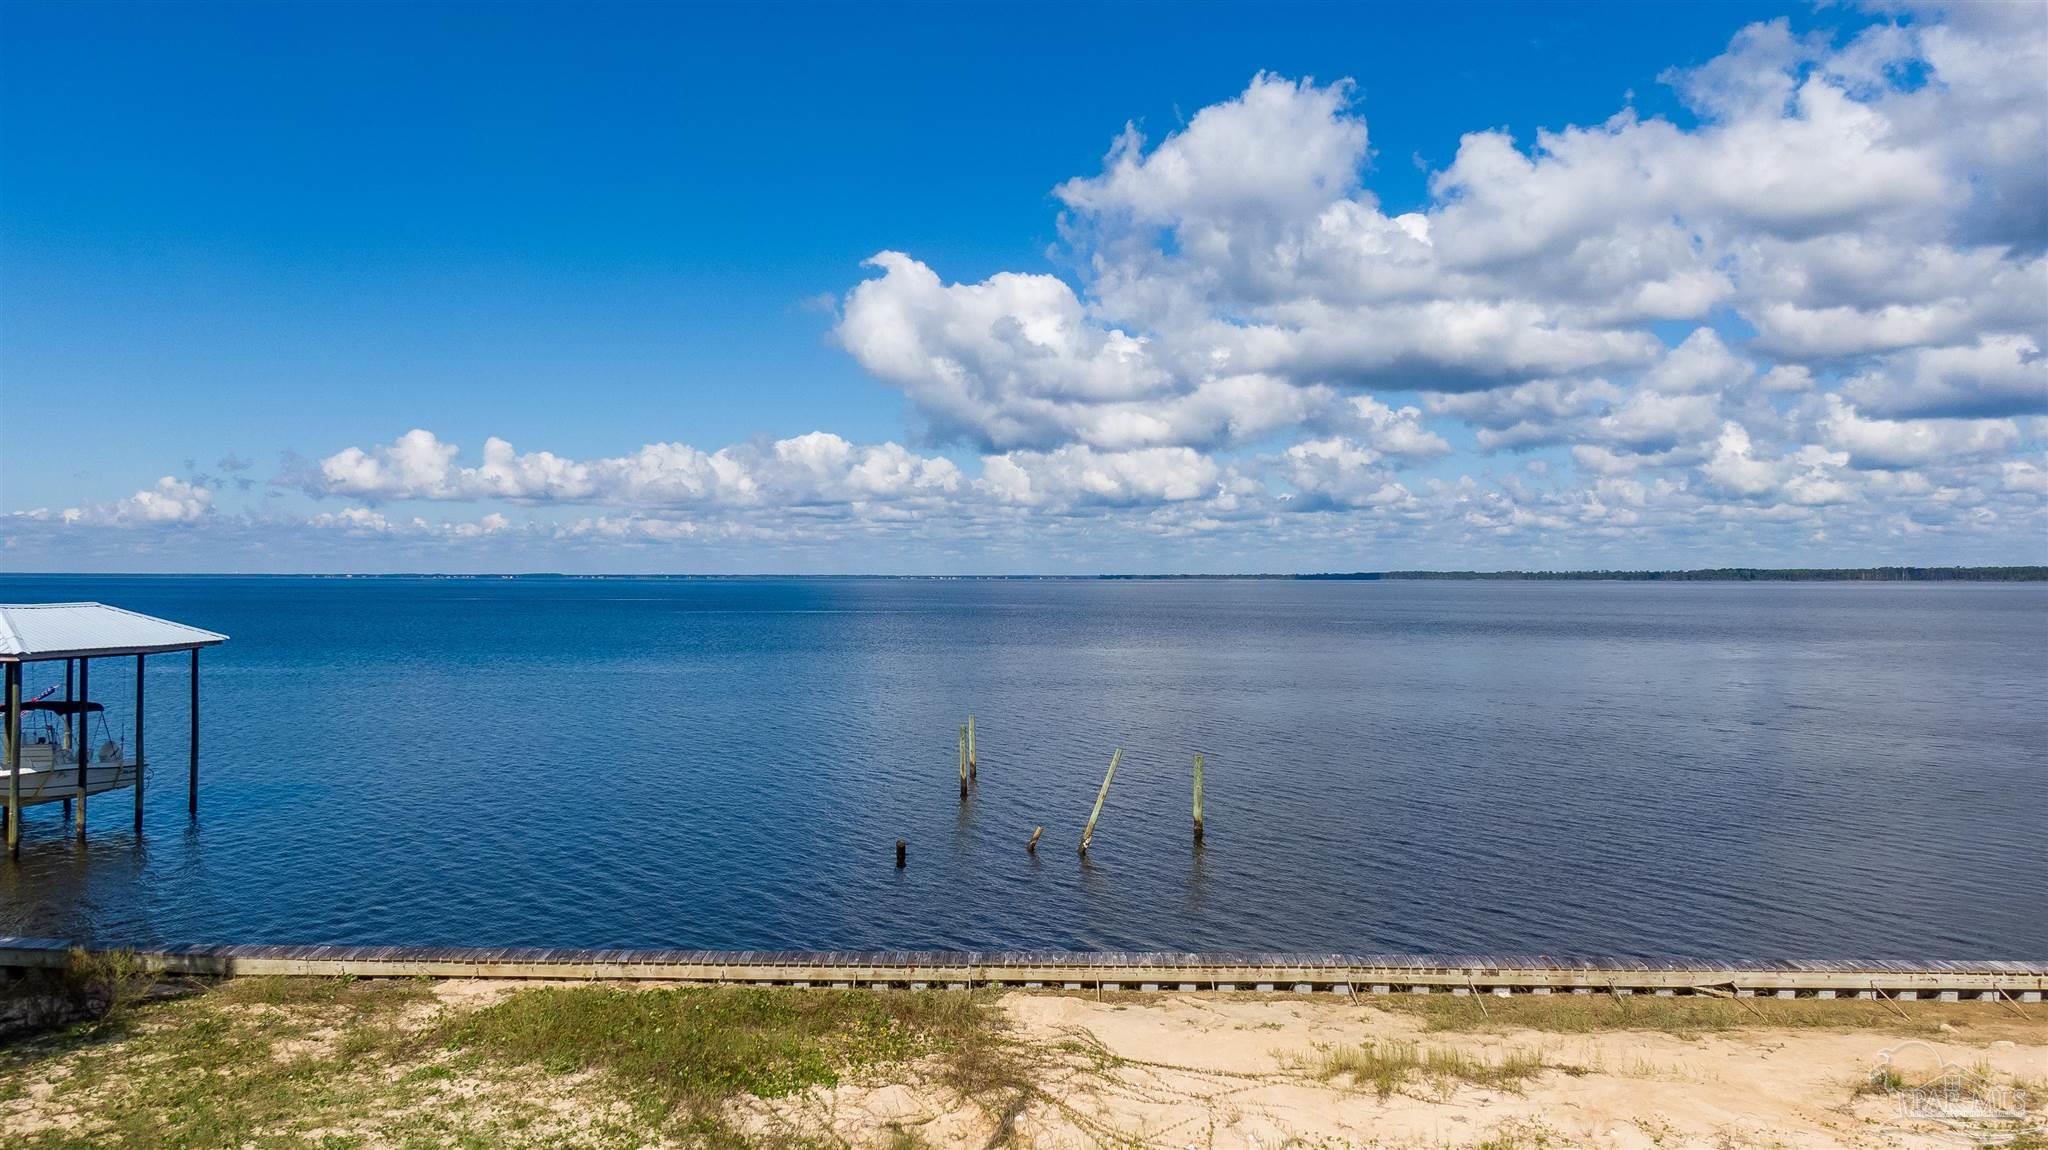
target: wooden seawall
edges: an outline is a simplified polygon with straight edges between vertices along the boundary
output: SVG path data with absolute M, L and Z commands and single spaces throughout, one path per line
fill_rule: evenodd
M 1646 960 L 1594 958 L 1247 953 L 1071 952 L 709 951 L 705 950 L 393 947 L 320 945 L 185 945 L 136 952 L 144 966 L 170 973 L 214 977 L 270 975 L 668 981 L 709 984 L 810 987 L 1033 987 L 1116 990 L 1223 990 L 1298 993 L 1615 994 L 1974 999 L 2038 1003 L 2048 991 L 2048 963 L 2017 961 L 1936 961 Z M 76 944 L 62 940 L 0 937 L 0 970 L 63 967 Z

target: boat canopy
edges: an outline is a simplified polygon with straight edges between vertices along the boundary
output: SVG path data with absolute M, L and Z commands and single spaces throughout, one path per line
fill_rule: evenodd
M 83 702 L 67 700 L 24 701 L 20 706 L 24 713 L 44 712 L 62 716 L 74 716 L 81 713 L 95 713 L 104 711 L 104 705 L 99 702 Z

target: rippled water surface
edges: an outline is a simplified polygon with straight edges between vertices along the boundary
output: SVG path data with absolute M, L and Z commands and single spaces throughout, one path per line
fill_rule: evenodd
M 149 820 L 138 842 L 126 792 L 95 801 L 89 843 L 75 846 L 51 805 L 30 811 L 20 864 L 0 866 L 0 932 L 136 942 L 233 941 L 829 948 L 1032 947 L 2038 958 L 2047 954 L 2048 588 L 2039 585 L 243 579 L 6 576 L 0 601 L 98 600 L 231 633 L 204 657 L 202 818 L 184 817 L 185 659 L 161 656 L 149 664 Z M 123 725 L 132 709 L 133 660 L 95 664 L 94 681 Z M 956 729 L 977 714 L 980 782 L 967 804 L 957 798 Z M 1090 855 L 1074 849 L 1112 747 L 1125 751 Z M 1190 845 L 1190 753 L 1207 754 L 1207 846 Z

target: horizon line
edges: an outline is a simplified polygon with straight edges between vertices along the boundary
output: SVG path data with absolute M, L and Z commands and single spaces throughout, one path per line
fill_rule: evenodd
M 481 579 L 667 579 L 712 580 L 824 579 L 1035 581 L 1250 580 L 1341 581 L 1687 579 L 1702 581 L 2048 581 L 2048 564 L 1985 564 L 1981 565 L 1888 565 L 1835 567 L 1562 568 L 1441 569 L 1425 568 L 1336 571 L 1201 573 L 1180 572 L 1008 573 L 765 572 L 692 572 L 434 571 L 430 570 L 362 572 L 328 571 L 272 572 L 214 571 L 24 571 L 0 573 L 0 578 L 298 578 L 345 579 L 416 578 Z

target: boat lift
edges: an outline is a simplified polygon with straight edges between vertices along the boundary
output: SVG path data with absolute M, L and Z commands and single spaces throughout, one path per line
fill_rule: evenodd
M 0 604 L 0 668 L 4 668 L 4 730 L 0 730 L 5 790 L 5 839 L 9 856 L 18 856 L 22 809 L 28 805 L 64 801 L 80 840 L 86 835 L 88 796 L 126 787 L 134 790 L 134 827 L 142 831 L 144 806 L 144 693 L 146 658 L 151 655 L 190 652 L 188 813 L 196 818 L 198 802 L 199 736 L 199 652 L 227 640 L 226 635 L 98 603 Z M 91 699 L 90 669 L 95 661 L 134 657 L 133 753 L 107 725 L 105 704 Z M 25 665 L 59 661 L 66 665 L 64 699 L 22 699 Z M 91 727 L 98 717 L 98 742 Z

